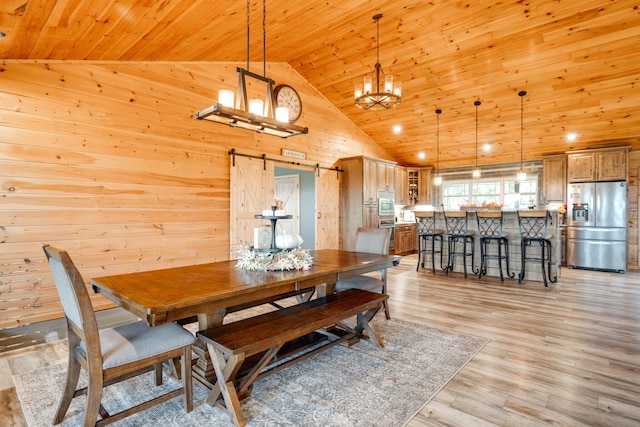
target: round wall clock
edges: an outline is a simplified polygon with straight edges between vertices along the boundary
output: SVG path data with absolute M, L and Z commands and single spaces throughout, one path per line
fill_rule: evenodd
M 294 123 L 300 118 L 302 110 L 302 105 L 300 97 L 296 90 L 291 86 L 282 84 L 284 85 L 279 85 L 275 88 L 274 93 L 277 108 L 278 107 L 287 107 L 289 110 L 289 122 Z

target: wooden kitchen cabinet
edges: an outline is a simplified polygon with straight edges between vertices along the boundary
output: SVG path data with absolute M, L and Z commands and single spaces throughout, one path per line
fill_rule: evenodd
M 430 204 L 430 195 L 431 179 L 433 168 L 420 168 L 419 172 L 420 174 L 419 197 L 418 204 L 424 205 L 425 204 Z
M 395 163 L 379 159 L 360 156 L 340 160 L 343 171 L 342 177 L 341 206 L 341 234 L 343 250 L 353 250 L 355 246 L 355 235 L 358 227 L 379 227 L 378 202 L 378 190 L 393 190 L 395 179 Z
M 408 205 L 408 187 L 407 168 L 399 166 L 395 166 L 394 173 L 395 177 L 394 181 L 395 187 L 395 192 L 396 204 L 401 205 Z
M 433 169 L 431 168 L 416 168 L 418 169 L 409 168 L 407 171 L 407 178 L 408 204 L 429 204 L 431 177 Z
M 409 254 L 413 253 L 417 251 L 417 245 L 416 224 L 402 224 L 396 225 L 395 234 L 395 254 Z
M 543 195 L 545 204 L 554 203 L 558 203 L 562 204 L 566 202 L 567 178 L 567 155 L 564 154 L 543 156 Z
M 627 153 L 631 147 L 612 147 L 610 148 L 573 151 L 568 153 L 568 180 L 570 183 L 577 182 L 602 181 L 614 181 L 627 179 Z
M 407 169 L 407 198 L 408 204 L 418 204 L 419 188 L 419 171 L 416 169 Z

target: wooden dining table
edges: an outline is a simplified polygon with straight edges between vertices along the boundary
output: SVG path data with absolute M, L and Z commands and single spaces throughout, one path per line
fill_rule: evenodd
M 236 268 L 237 261 L 233 260 L 92 278 L 91 283 L 94 290 L 153 326 L 197 316 L 200 331 L 221 324 L 227 313 L 271 302 L 293 295 L 310 295 L 315 289 L 319 296 L 333 293 L 335 282 L 340 279 L 391 267 L 398 261 L 396 256 L 324 249 L 310 251 L 314 263 L 309 270 L 275 271 L 249 271 Z M 194 375 L 209 379 L 215 374 L 205 351 L 194 369 Z

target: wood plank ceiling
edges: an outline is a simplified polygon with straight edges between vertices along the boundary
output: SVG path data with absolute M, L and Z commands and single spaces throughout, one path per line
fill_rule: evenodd
M 640 2 L 630 0 L 442 1 L 398 0 L 267 0 L 267 62 L 287 62 L 403 166 L 435 166 L 436 107 L 442 109 L 440 132 L 440 167 L 472 166 L 476 155 L 475 100 L 483 102 L 478 109 L 478 161 L 480 165 L 520 161 L 520 99 L 516 93 L 525 89 L 523 153 L 524 160 L 569 150 L 624 144 L 640 150 Z M 247 63 L 246 2 L 235 0 L 2 0 L 0 7 L 0 30 L 7 35 L 0 40 L 0 57 L 7 59 L 126 61 L 230 61 Z M 353 103 L 353 88 L 373 67 L 376 60 L 376 29 L 373 14 L 384 13 L 380 23 L 380 62 L 384 71 L 403 83 L 402 104 L 394 110 L 375 112 L 358 110 Z M 251 58 L 253 71 L 262 72 L 263 51 L 262 0 L 250 0 Z M 578 138 L 573 143 L 565 140 L 567 132 L 577 132 Z M 403 126 L 400 135 L 391 132 L 394 125 Z M 423 161 L 416 156 L 422 150 L 428 155 Z M 491 144 L 491 151 L 482 151 L 485 143 Z

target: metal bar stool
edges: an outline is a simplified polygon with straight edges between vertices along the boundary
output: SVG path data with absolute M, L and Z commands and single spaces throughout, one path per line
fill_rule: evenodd
M 466 260 L 469 256 L 471 259 L 471 269 L 474 274 L 479 274 L 475 267 L 474 261 L 475 251 L 474 247 L 475 237 L 475 230 L 468 230 L 468 212 L 460 211 L 444 211 L 444 216 L 448 242 L 448 260 L 445 272 L 453 271 L 456 257 L 462 257 L 464 273 L 465 279 L 467 276 L 467 265 Z M 457 249 L 458 243 L 462 243 L 462 252 Z
M 416 227 L 418 242 L 418 263 L 416 271 L 418 271 L 420 266 L 425 267 L 425 259 L 427 254 L 431 254 L 431 258 L 432 272 L 435 273 L 435 255 L 440 253 L 440 268 L 444 270 L 443 261 L 443 237 L 444 231 L 436 228 L 436 222 L 435 211 L 424 211 L 422 212 L 415 212 Z M 436 249 L 436 242 L 439 242 L 439 249 Z
M 507 234 L 502 231 L 503 217 L 502 211 L 477 211 L 476 215 L 478 227 L 478 234 L 480 238 L 480 267 L 478 277 L 481 278 L 486 275 L 487 259 L 497 259 L 499 268 L 501 281 L 504 281 L 502 263 L 505 259 L 507 275 L 510 279 L 515 277 L 515 272 L 511 273 L 509 263 L 509 255 Z M 497 244 L 497 255 L 489 253 L 489 248 L 493 242 Z
M 520 210 L 518 213 L 518 218 L 521 241 L 521 270 L 519 276 L 519 284 L 524 279 L 526 262 L 532 261 L 540 263 L 542 277 L 545 287 L 547 286 L 547 275 L 551 283 L 558 281 L 556 276 L 551 277 L 551 264 L 552 256 L 551 242 L 548 237 L 547 232 L 547 227 L 549 215 L 546 210 Z M 526 255 L 526 248 L 539 247 L 541 252 L 533 254 Z M 545 263 L 547 271 L 545 273 Z

